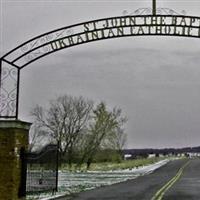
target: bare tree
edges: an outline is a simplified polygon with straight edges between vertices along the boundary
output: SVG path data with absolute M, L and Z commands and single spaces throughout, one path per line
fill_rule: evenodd
M 125 120 L 121 116 L 121 110 L 115 109 L 111 112 L 108 111 L 106 107 L 105 103 L 100 103 L 97 107 L 93 112 L 93 121 L 90 123 L 90 127 L 88 131 L 88 134 L 86 135 L 84 152 L 80 161 L 80 165 L 81 164 L 86 161 L 87 165 L 87 169 L 88 169 L 93 161 L 94 157 L 99 149 L 100 149 L 102 144 L 103 144 L 104 140 L 107 140 L 116 136 L 116 133 L 114 136 L 115 131 L 119 128 L 121 127 L 121 125 Z
M 74 97 L 65 95 L 57 98 L 56 100 L 52 100 L 48 109 L 45 109 L 40 106 L 36 106 L 32 111 L 32 114 L 39 125 L 41 129 L 47 131 L 52 139 L 59 142 L 59 149 L 62 156 L 67 155 L 67 160 L 69 165 L 71 166 L 72 162 L 74 148 L 82 132 L 84 132 L 88 125 L 88 119 L 89 121 L 91 111 L 93 107 L 93 101 L 86 100 L 82 97 Z
M 33 123 L 29 132 L 29 148 L 28 146 L 29 151 L 33 151 L 36 150 L 45 144 L 48 139 L 48 137 L 47 132 L 44 131 L 40 129 L 37 125 L 37 123 Z
M 116 106 L 112 111 L 112 115 L 113 115 L 117 123 L 116 127 L 111 131 L 110 130 L 110 134 L 107 134 L 105 138 L 102 142 L 102 147 L 105 149 L 110 149 L 115 150 L 121 155 L 122 155 L 122 151 L 126 143 L 127 136 L 123 127 L 126 122 L 127 122 L 127 118 L 123 116 L 122 115 L 122 110 L 120 108 L 116 108 Z

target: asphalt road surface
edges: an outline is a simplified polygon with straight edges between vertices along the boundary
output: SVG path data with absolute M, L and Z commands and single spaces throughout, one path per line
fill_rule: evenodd
M 71 200 L 200 200 L 200 159 L 196 158 L 197 159 L 186 159 L 170 161 L 169 163 L 162 167 L 158 169 L 151 174 L 147 175 L 131 180 L 125 182 L 99 188 L 92 190 L 79 193 L 74 196 Z M 61 198 L 58 200 L 65 200 L 70 198 Z

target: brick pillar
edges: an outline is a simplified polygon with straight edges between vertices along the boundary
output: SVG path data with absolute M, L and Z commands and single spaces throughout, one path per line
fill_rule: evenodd
M 0 121 L 0 200 L 18 200 L 19 198 L 19 189 L 21 186 L 21 173 L 22 175 L 20 153 L 22 149 L 23 149 L 27 150 L 28 146 L 28 137 L 29 129 L 31 124 L 29 123 L 16 120 L 14 121 Z

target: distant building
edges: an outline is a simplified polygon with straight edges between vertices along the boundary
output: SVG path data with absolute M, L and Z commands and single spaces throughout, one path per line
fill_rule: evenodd
M 148 158 L 152 158 L 156 157 L 156 154 L 148 154 Z
M 132 154 L 125 154 L 124 157 L 125 160 L 128 160 L 132 158 Z
M 194 153 L 196 152 L 192 153 L 187 153 L 187 156 L 191 158 L 194 157 L 200 157 L 200 153 Z

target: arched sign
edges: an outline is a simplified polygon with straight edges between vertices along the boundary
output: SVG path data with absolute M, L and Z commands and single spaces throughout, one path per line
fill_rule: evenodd
M 136 36 L 152 36 L 150 35 L 189 37 L 195 37 L 200 38 L 200 17 L 183 16 L 179 16 L 159 15 L 155 16 L 151 15 L 145 15 L 143 16 L 123 16 L 101 19 L 90 21 L 69 26 L 52 31 L 36 37 L 24 43 L 6 54 L 2 58 L 4 61 L 10 63 L 20 69 L 35 61 L 40 58 L 57 51 L 66 48 L 94 41 L 114 38 Z
M 78 45 L 95 41 L 116 38 L 125 37 L 148 36 L 174 36 L 183 37 L 200 38 L 200 17 L 179 15 L 126 15 L 128 16 L 123 16 L 100 19 L 81 23 L 65 27 L 55 30 L 49 32 L 36 37 L 24 43 L 10 51 L 1 58 L 1 63 L 0 67 L 1 75 L 0 96 L 1 94 L 0 114 L 0 118 L 18 118 L 19 81 L 20 75 L 20 70 L 39 59 L 43 57 L 63 49 L 69 48 Z M 12 88 L 8 82 L 13 82 L 13 86 Z

